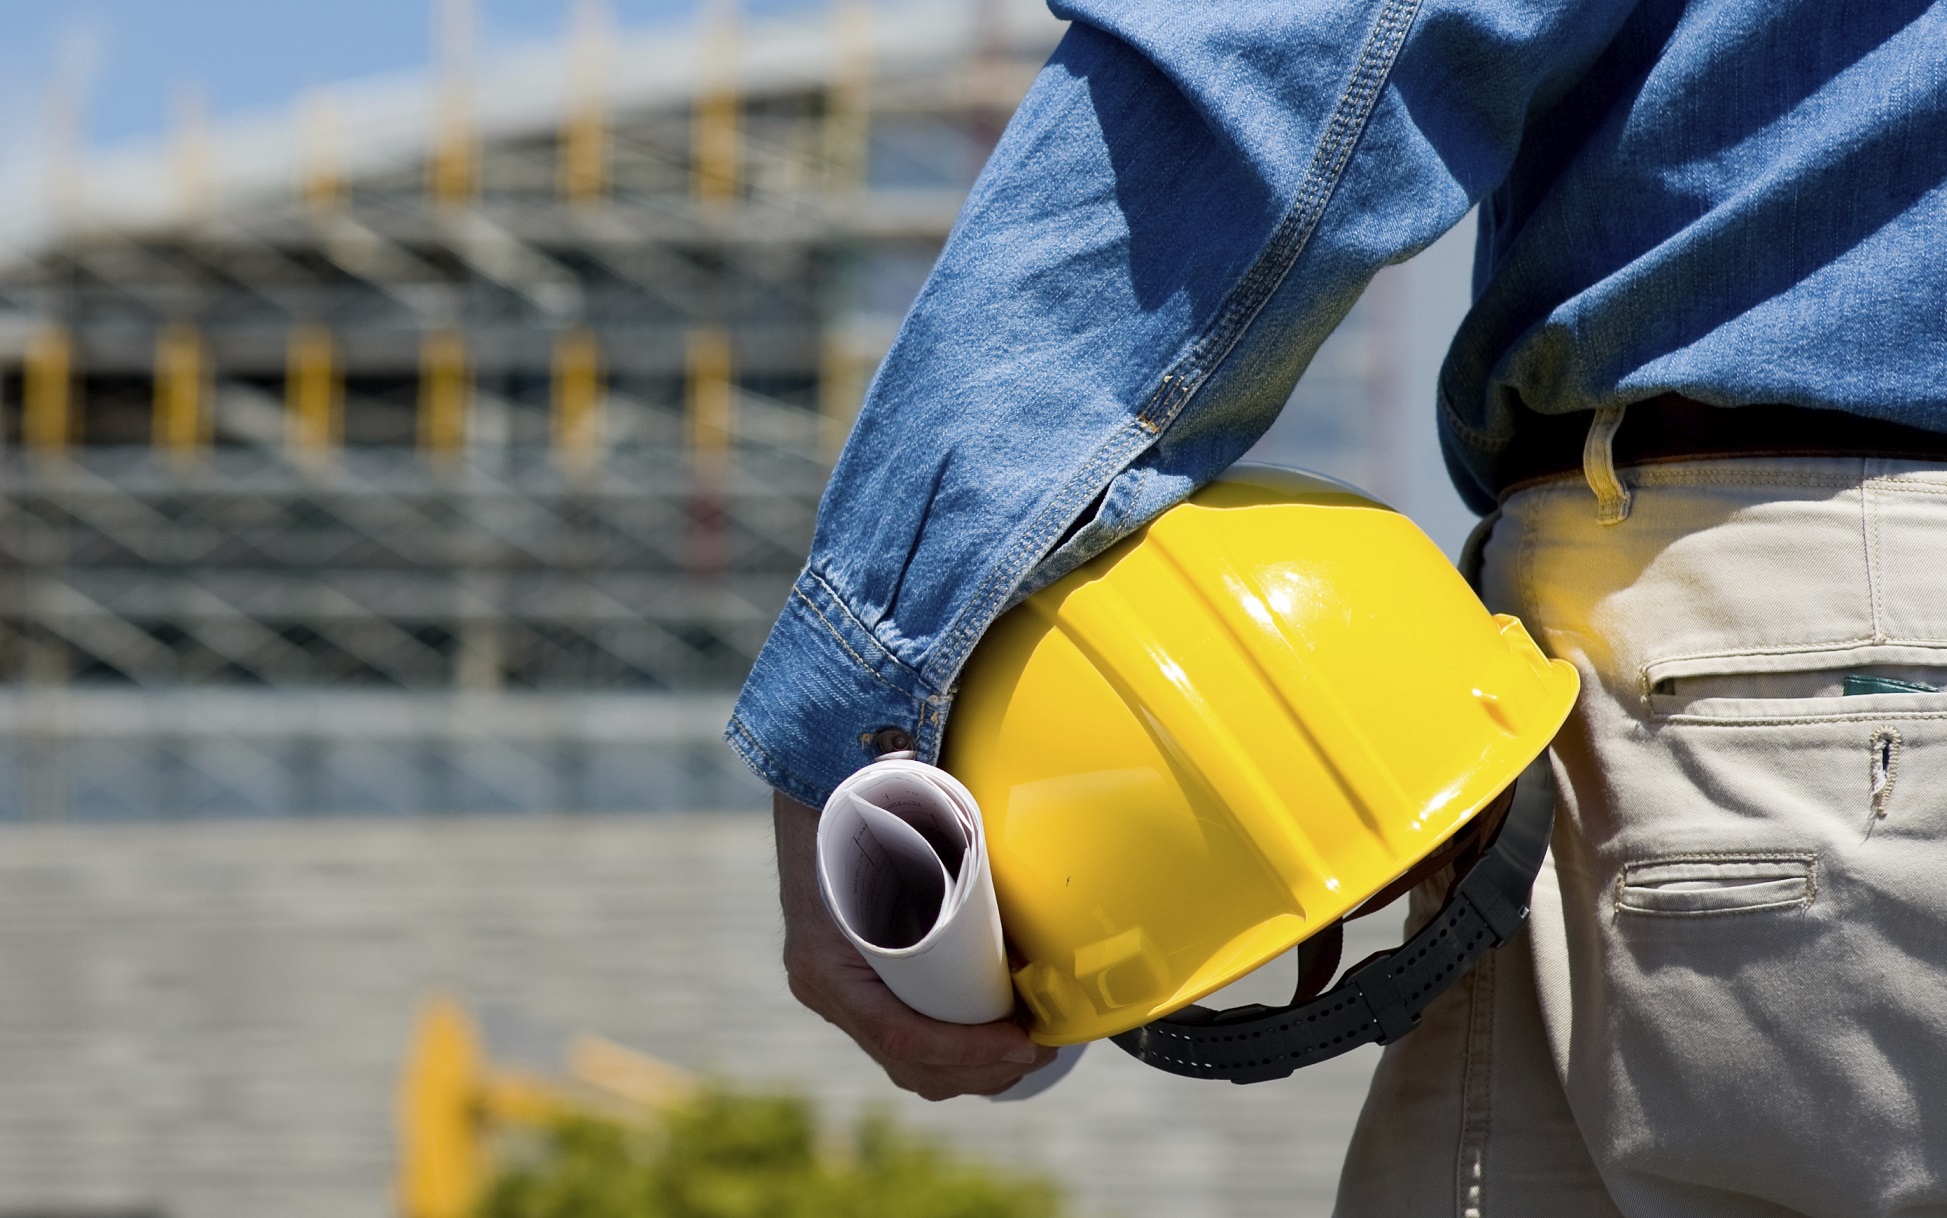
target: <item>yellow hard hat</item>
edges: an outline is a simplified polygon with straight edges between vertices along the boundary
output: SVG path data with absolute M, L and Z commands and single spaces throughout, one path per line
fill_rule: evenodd
M 980 804 L 1016 984 L 1037 1041 L 1055 1046 L 1109 1037 L 1165 1070 L 1245 1081 L 1285 1074 L 1324 1047 L 1395 1038 L 1473 957 L 1518 928 L 1548 828 L 1531 814 L 1473 867 L 1481 876 L 1441 915 L 1454 944 L 1434 945 L 1410 962 L 1412 945 L 1318 1000 L 1270 1012 L 1208 1013 L 1190 1004 L 1329 929 L 1482 821 L 1562 725 L 1579 688 L 1572 666 L 1545 658 L 1516 618 L 1490 614 L 1436 546 L 1406 517 L 1341 483 L 1277 467 L 1241 466 L 1000 618 L 967 662 L 941 760 Z

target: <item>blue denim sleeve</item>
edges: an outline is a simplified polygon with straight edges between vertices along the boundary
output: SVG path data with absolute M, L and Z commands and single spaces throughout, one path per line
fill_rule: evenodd
M 1622 19 L 1626 0 L 1199 0 L 1060 0 L 1052 7 L 1073 24 L 1003 136 L 874 382 L 822 501 L 812 553 L 739 699 L 725 737 L 770 785 L 813 805 L 872 756 L 875 732 L 900 727 L 926 760 L 936 757 L 960 667 L 989 624 L 1009 605 L 1108 546 L 1230 465 L 1270 424 L 1312 355 L 1379 267 L 1423 249 L 1506 175 L 1532 111 L 1562 96 Z

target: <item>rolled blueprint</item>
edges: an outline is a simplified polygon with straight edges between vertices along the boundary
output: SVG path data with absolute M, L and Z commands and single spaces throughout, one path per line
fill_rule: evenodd
M 883 760 L 855 773 L 836 789 L 821 815 L 818 836 L 819 878 L 823 895 L 837 925 L 902 1001 L 927 1017 L 971 1025 L 1005 1018 L 1013 1010 L 1014 998 L 1005 959 L 1000 921 L 976 805 L 964 786 L 943 770 L 912 760 Z
M 821 815 L 817 839 L 820 891 L 837 926 L 897 997 L 919 1013 L 948 1023 L 975 1024 L 1006 1018 L 1015 1006 L 979 808 L 966 788 L 943 769 L 909 759 L 891 757 L 854 773 L 833 792 Z M 1045 1089 L 1072 1068 L 1081 1048 L 1063 1049 L 1058 1060 L 1025 1077 L 1000 1098 L 1020 1099 Z

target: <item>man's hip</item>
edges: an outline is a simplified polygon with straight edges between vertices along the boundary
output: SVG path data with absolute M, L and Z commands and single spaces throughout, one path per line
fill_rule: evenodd
M 1585 694 L 1554 750 L 1562 814 L 1554 849 L 1557 887 L 1539 892 L 1534 936 L 1539 1000 L 1570 1109 L 1623 1212 L 1664 1215 L 1762 1213 L 1761 1200 L 1799 1214 L 1857 1215 L 1947 1204 L 1947 908 L 1947 691 L 1947 611 L 1947 466 L 1905 459 L 1770 458 L 1665 463 L 1623 471 L 1631 506 L 1620 524 L 1597 523 L 1589 488 L 1573 478 L 1544 483 L 1509 498 L 1483 557 L 1489 603 L 1521 613 L 1547 649 L 1581 669 Z

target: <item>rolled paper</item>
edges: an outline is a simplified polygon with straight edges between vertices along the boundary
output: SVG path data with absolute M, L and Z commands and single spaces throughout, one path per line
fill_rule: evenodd
M 979 807 L 967 789 L 943 769 L 904 757 L 876 761 L 843 781 L 823 808 L 817 838 L 817 864 L 821 894 L 836 925 L 898 998 L 919 1013 L 948 1023 L 979 1024 L 1009 1017 L 1015 1005 Z M 1047 1089 L 1072 1069 L 1084 1046 L 1059 1049 L 1056 1060 L 1026 1076 L 996 1099 L 1022 1099 Z
M 825 806 L 817 833 L 820 889 L 836 924 L 901 1001 L 923 1014 L 949 1023 L 976 1024 L 1008 1017 L 1015 1004 L 1005 957 L 1000 920 L 977 807 L 968 791 L 944 769 L 897 758 L 868 766 L 843 782 Z

